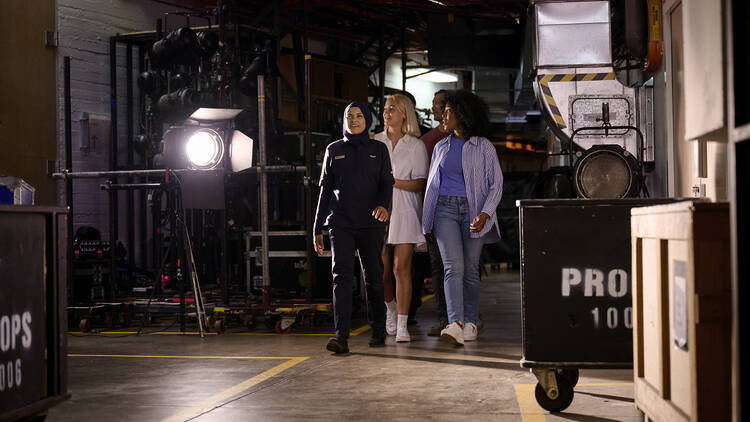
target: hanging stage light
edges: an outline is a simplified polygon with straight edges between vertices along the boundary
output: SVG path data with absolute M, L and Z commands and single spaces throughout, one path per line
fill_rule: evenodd
M 642 182 L 642 176 L 638 160 L 630 153 L 618 145 L 610 144 L 608 145 L 596 145 L 583 152 L 577 152 L 578 159 L 575 166 L 573 178 L 576 190 L 580 197 L 594 199 L 613 199 L 631 197 L 635 197 L 639 195 Z

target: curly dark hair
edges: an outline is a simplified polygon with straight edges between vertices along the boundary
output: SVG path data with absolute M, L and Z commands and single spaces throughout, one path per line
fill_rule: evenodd
M 462 89 L 463 90 L 450 91 L 446 93 L 445 101 L 445 105 L 450 107 L 455 114 L 459 122 L 459 127 L 462 135 L 467 138 L 474 136 L 487 136 L 489 129 L 489 112 L 488 107 L 482 98 L 468 90 Z

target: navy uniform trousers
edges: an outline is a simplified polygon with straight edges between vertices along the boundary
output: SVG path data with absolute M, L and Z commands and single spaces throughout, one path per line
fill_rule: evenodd
M 385 326 L 385 315 L 383 281 L 383 265 L 381 257 L 384 241 L 384 228 L 380 227 L 375 228 L 357 229 L 340 228 L 330 227 L 329 232 L 332 254 L 334 320 L 336 337 L 347 339 L 351 330 L 351 322 L 354 275 L 354 254 L 355 250 L 359 252 L 360 262 L 364 276 L 368 323 L 372 328 L 374 333 L 384 332 Z

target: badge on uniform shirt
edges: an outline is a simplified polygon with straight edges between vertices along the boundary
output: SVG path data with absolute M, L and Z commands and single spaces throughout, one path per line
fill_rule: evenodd
M 345 158 L 345 155 L 337 155 L 339 156 L 334 156 L 335 161 L 336 160 Z

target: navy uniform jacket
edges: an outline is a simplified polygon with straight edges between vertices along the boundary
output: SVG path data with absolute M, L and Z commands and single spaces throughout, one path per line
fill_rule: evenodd
M 369 228 L 382 227 L 385 223 L 378 222 L 372 215 L 372 211 L 379 205 L 389 210 L 394 180 L 393 178 L 389 153 L 384 143 L 372 140 L 362 142 L 343 139 L 330 143 L 326 149 L 319 185 L 321 189 L 314 226 L 314 234 L 321 234 L 323 227 L 358 228 Z

